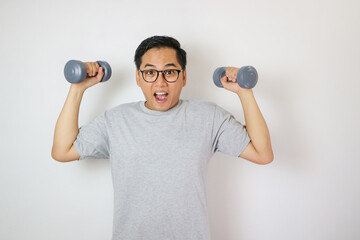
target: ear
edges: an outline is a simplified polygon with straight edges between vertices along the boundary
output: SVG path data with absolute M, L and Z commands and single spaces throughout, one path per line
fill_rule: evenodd
M 140 87 L 140 79 L 141 81 L 140 76 L 140 71 L 138 70 L 136 70 L 136 81 L 138 86 Z
M 183 72 L 183 88 L 186 84 L 187 76 L 186 69 L 184 69 Z

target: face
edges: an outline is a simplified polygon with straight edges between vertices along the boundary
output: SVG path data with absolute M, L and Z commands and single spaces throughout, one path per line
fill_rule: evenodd
M 146 99 L 145 106 L 151 110 L 162 111 L 166 111 L 170 109 L 176 105 L 179 101 L 180 95 L 182 89 L 186 84 L 186 70 L 179 73 L 178 81 L 171 83 L 166 82 L 161 72 L 156 81 L 152 83 L 145 82 L 140 71 L 138 69 L 136 72 L 136 77 L 137 85 L 141 88 Z M 152 48 L 145 53 L 142 57 L 142 61 L 141 63 L 140 70 L 150 69 L 157 70 L 162 71 L 160 70 L 176 69 L 181 70 L 181 66 L 178 61 L 176 55 L 176 51 L 171 48 Z

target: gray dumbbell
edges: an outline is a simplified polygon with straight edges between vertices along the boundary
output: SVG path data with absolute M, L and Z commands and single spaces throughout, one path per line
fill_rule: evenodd
M 87 77 L 88 77 L 85 65 L 83 62 L 76 60 L 71 60 L 66 63 L 64 70 L 64 74 L 67 81 L 71 83 L 77 83 L 81 82 Z M 104 75 L 101 81 L 102 82 L 108 81 L 111 76 L 112 72 L 110 65 L 107 62 L 103 61 L 97 61 L 97 62 L 102 68 L 104 72 Z
M 250 89 L 254 87 L 257 83 L 258 79 L 258 74 L 255 68 L 251 66 L 245 66 L 240 68 L 237 74 L 237 83 L 238 83 L 240 87 Z M 226 72 L 226 67 L 219 67 L 214 71 L 213 76 L 213 80 L 216 86 L 219 87 L 223 88 L 223 86 L 220 80 L 220 78 L 224 77 L 226 75 L 225 70 Z

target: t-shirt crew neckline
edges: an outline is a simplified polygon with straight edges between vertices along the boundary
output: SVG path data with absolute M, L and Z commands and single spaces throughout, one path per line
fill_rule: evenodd
M 178 102 L 174 107 L 166 111 L 164 111 L 152 110 L 146 107 L 145 104 L 147 102 L 143 101 L 139 102 L 140 108 L 142 111 L 148 114 L 153 115 L 159 116 L 161 115 L 165 115 L 175 111 L 182 105 L 183 102 L 180 98 Z

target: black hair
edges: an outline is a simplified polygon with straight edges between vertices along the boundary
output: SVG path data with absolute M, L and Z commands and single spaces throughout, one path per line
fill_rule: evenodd
M 136 50 L 134 59 L 136 67 L 139 71 L 142 60 L 142 56 L 149 50 L 153 48 L 159 48 L 168 47 L 173 49 L 176 51 L 177 59 L 183 70 L 184 68 L 185 70 L 187 61 L 186 58 L 186 54 L 185 50 L 182 49 L 180 43 L 175 39 L 171 37 L 165 36 L 152 36 L 142 41 L 141 43 Z

